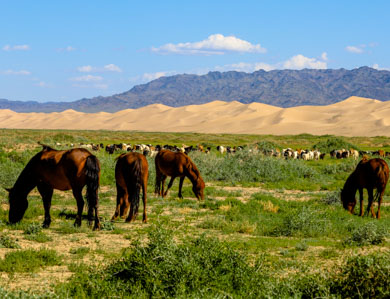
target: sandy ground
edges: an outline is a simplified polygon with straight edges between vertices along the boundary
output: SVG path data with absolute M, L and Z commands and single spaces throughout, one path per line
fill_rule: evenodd
M 216 101 L 201 105 L 193 105 L 174 108 L 159 104 L 155 104 L 137 109 L 128 109 L 113 113 L 85 113 L 69 110 L 58 113 L 19 113 L 9 110 L 0 110 L 0 128 L 47 129 L 114 130 L 131 130 L 155 132 L 183 132 L 216 133 L 269 134 L 279 135 L 308 133 L 316 135 L 331 134 L 347 136 L 390 136 L 390 102 L 382 102 L 377 100 L 357 97 L 351 97 L 343 101 L 327 106 L 302 106 L 290 108 L 281 108 L 259 103 L 244 104 L 237 102 L 230 102 Z

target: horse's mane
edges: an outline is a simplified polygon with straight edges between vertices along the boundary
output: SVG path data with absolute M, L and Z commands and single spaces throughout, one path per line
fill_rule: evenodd
M 128 154 L 125 153 L 120 154 L 117 158 L 116 156 L 115 160 L 116 161 L 125 156 L 126 155 Z
M 56 150 L 51 147 L 51 146 L 44 144 L 43 144 L 39 141 L 38 140 L 38 144 L 42 146 L 42 151 L 43 151 Z

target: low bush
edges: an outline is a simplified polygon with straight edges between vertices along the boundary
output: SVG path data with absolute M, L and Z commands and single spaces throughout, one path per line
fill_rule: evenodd
M 61 265 L 61 257 L 58 256 L 55 250 L 41 249 L 38 251 L 36 251 L 29 249 L 27 250 L 21 250 L 7 253 L 4 258 L 0 262 L 0 271 L 5 272 L 11 273 L 18 272 L 35 272 L 39 269 L 46 266 L 57 265 Z
M 342 298 L 390 298 L 390 264 L 389 262 L 390 254 L 372 254 L 374 255 L 360 256 L 353 256 L 347 259 L 347 261 L 340 270 L 335 278 L 333 278 L 332 292 L 341 295 Z
M 20 246 L 14 239 L 7 235 L 1 235 L 0 238 L 0 248 L 12 248 L 10 249 L 20 248 Z
M 347 238 L 344 242 L 345 245 L 354 245 L 358 246 L 371 245 L 377 245 L 383 243 L 385 239 L 389 235 L 388 231 L 389 230 L 382 225 L 373 222 L 369 222 L 365 224 L 356 228 L 352 231 L 351 236 Z
M 328 153 L 333 150 L 342 149 L 346 149 L 348 150 L 352 148 L 353 149 L 359 150 L 359 148 L 355 145 L 344 140 L 344 139 L 337 137 L 331 137 L 324 141 L 321 141 L 313 145 L 313 148 L 325 153 Z

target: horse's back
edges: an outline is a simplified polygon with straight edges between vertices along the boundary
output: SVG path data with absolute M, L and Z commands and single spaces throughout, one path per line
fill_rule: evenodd
M 148 164 L 147 160 L 144 155 L 136 152 L 130 152 L 125 154 L 121 154 L 117 159 L 117 162 L 115 168 L 115 172 L 116 182 L 120 185 L 125 187 L 125 177 L 129 175 L 133 175 L 136 171 L 142 178 L 147 180 L 148 174 Z
M 368 187 L 375 188 L 379 188 L 381 189 L 385 187 L 389 178 L 389 168 L 387 163 L 382 159 L 378 158 L 374 158 L 369 160 L 365 159 L 361 160 L 356 168 L 355 172 L 357 177 L 359 181 L 359 185 L 364 188 Z
M 51 185 L 54 189 L 65 190 L 70 190 L 75 185 L 76 181 L 80 185 L 85 185 L 85 173 L 84 171 L 86 162 L 88 157 L 93 156 L 87 149 L 78 148 L 67 150 L 57 150 L 44 148 L 40 153 L 37 169 L 39 174 L 44 182 Z
M 156 155 L 155 162 L 156 168 L 164 174 L 170 176 L 180 176 L 184 174 L 184 170 L 188 168 L 189 163 L 192 163 L 188 156 L 183 153 L 179 152 L 173 152 L 169 150 L 162 150 Z

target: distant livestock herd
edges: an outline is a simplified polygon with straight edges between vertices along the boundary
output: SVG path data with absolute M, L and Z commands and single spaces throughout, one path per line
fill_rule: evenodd
M 165 149 L 175 152 L 181 152 L 187 154 L 191 152 L 202 152 L 207 154 L 211 152 L 212 148 L 209 146 L 206 147 L 199 144 L 195 146 L 188 146 L 183 144 L 182 146 L 170 145 L 135 144 L 135 145 L 125 143 L 109 144 L 80 143 L 76 145 L 71 143 L 72 144 L 64 144 L 64 146 L 73 148 L 75 146 L 95 151 L 99 151 L 103 149 L 109 154 L 113 154 L 117 152 L 140 152 L 147 156 L 155 157 L 160 150 Z M 318 150 L 300 149 L 285 148 L 281 150 L 277 148 L 259 149 L 257 145 L 252 146 L 248 148 L 248 152 L 253 153 L 260 153 L 265 156 L 274 157 L 282 157 L 286 159 L 318 160 L 323 160 L 327 153 L 322 153 Z M 384 157 L 390 157 L 390 152 L 385 152 L 384 150 L 372 151 L 360 151 L 353 149 L 335 149 L 328 152 L 331 158 L 339 159 L 352 158 L 356 160 L 365 155 Z M 227 146 L 219 145 L 215 148 L 221 155 L 226 154 L 233 154 L 238 151 L 242 151 L 247 146 Z M 62 146 L 62 143 L 56 143 L 56 146 Z

